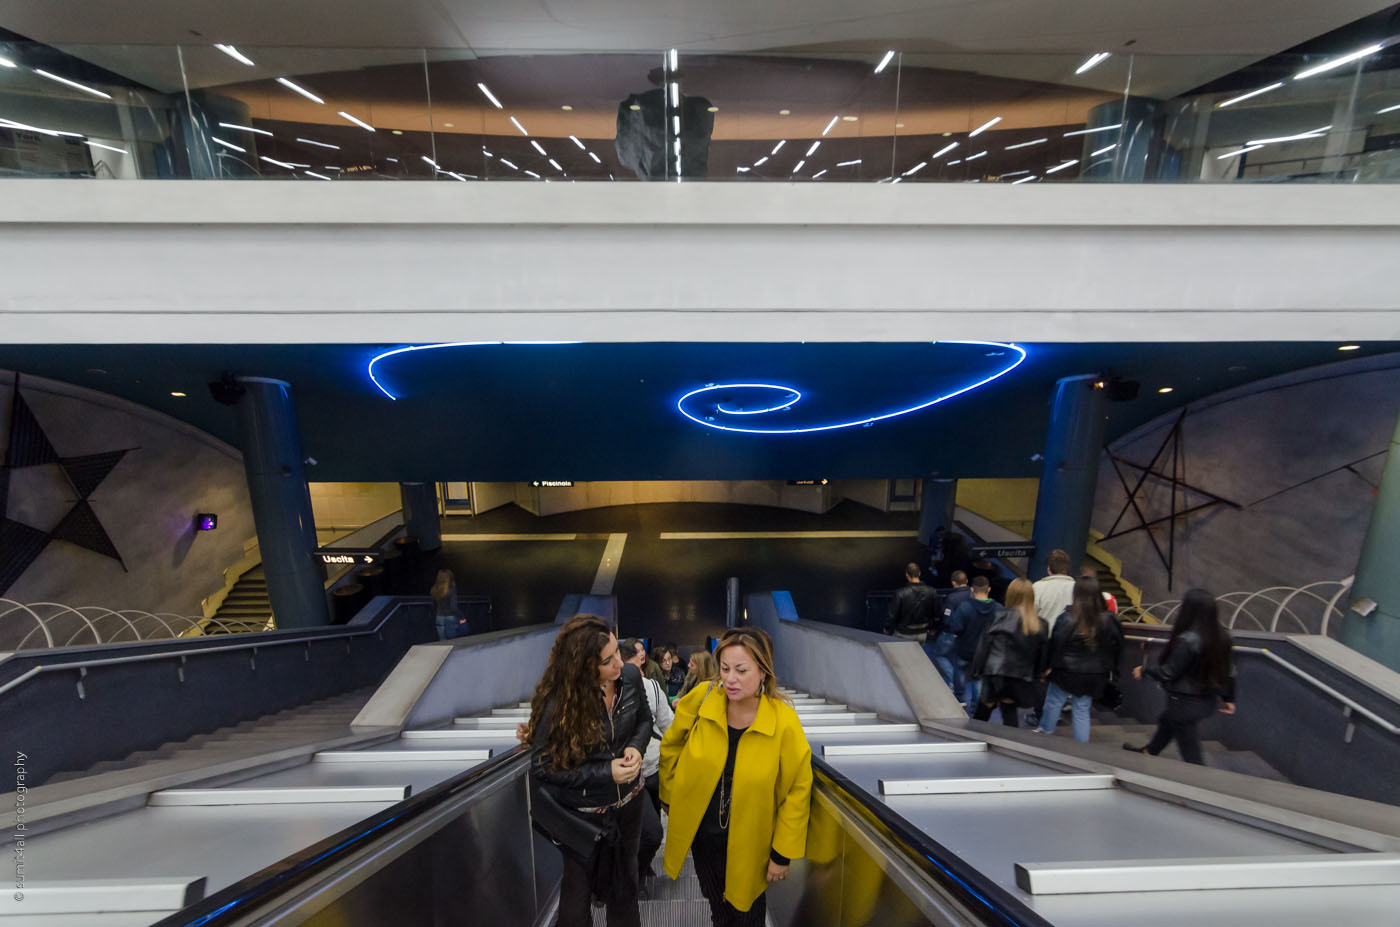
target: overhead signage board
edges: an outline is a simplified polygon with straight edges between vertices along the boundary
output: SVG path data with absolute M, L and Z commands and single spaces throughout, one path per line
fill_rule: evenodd
M 320 557 L 323 563 L 330 565 L 340 565 L 351 564 L 368 565 L 374 563 L 382 557 L 382 551 L 375 548 L 347 548 L 325 547 L 315 549 L 315 554 Z
M 802 486 L 827 485 L 830 481 L 824 478 L 822 479 L 788 480 L 786 485 L 795 486 Z
M 971 556 L 977 559 L 988 558 L 1009 558 L 1028 557 L 1035 551 L 1035 544 L 1027 542 L 1018 543 L 1009 542 L 997 544 L 983 544 L 971 546 Z
M 575 485 L 573 481 L 553 480 L 535 480 L 531 482 L 531 486 L 537 488 L 570 488 Z

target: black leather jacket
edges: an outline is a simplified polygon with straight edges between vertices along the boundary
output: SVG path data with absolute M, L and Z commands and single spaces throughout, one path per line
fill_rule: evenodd
M 933 588 L 922 583 L 908 583 L 897 592 L 891 601 L 889 612 L 888 628 L 903 634 L 918 634 L 927 632 L 936 614 L 939 601 L 938 595 Z
M 1072 613 L 1067 609 L 1057 619 L 1050 637 L 1048 664 L 1052 669 L 1081 674 L 1110 676 L 1116 669 L 1122 642 L 1122 630 L 1117 620 L 1110 613 L 1105 613 L 1095 639 L 1095 647 L 1090 649 L 1087 641 L 1076 634 L 1076 622 Z
M 560 804 L 573 808 L 595 807 L 618 801 L 627 794 L 628 785 L 614 783 L 611 771 L 611 761 L 621 757 L 626 747 L 631 746 L 644 754 L 652 732 L 652 716 L 644 690 L 640 671 L 634 664 L 625 664 L 618 682 L 618 694 L 612 713 L 604 719 L 605 742 L 597 744 L 580 766 L 561 770 L 552 769 L 545 761 L 544 753 L 549 745 L 554 712 L 547 706 L 531 735 L 531 775 L 548 788 Z M 598 709 L 601 715 L 606 712 L 600 694 Z
M 1200 679 L 1199 674 L 1203 645 L 1202 638 L 1192 630 L 1179 635 L 1169 647 L 1160 665 L 1144 667 L 1144 674 L 1158 681 L 1169 694 L 1206 698 L 1220 697 L 1229 703 L 1235 700 L 1235 688 L 1232 661 L 1230 675 L 1223 683 L 1215 684 Z
M 1028 681 L 1038 680 L 1046 665 L 1048 640 L 1043 621 L 1035 634 L 1028 636 L 1022 632 L 1020 614 L 1012 609 L 1002 609 L 997 616 L 986 628 L 982 635 L 970 668 L 971 675 L 975 678 L 986 676 L 1000 676 Z

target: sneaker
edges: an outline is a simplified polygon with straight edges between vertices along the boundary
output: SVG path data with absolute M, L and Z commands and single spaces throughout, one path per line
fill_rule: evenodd
M 1122 750 L 1147 755 L 1147 748 L 1144 746 L 1139 746 L 1128 743 L 1122 743 Z

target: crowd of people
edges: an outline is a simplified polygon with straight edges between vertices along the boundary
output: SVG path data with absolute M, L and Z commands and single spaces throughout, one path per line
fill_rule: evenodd
M 592 923 L 591 904 L 605 905 L 608 927 L 640 925 L 640 898 L 647 896 L 653 858 L 664 842 L 663 863 L 667 875 L 676 879 L 690 855 L 714 924 L 761 927 L 766 921 L 766 886 L 787 877 L 791 860 L 804 855 L 812 784 L 811 752 L 794 706 L 778 689 L 770 638 L 754 627 L 729 629 L 711 652 L 692 653 L 683 671 L 675 645 L 661 644 L 648 653 L 643 642 L 632 637 L 619 642 L 607 622 L 594 615 L 577 615 L 561 628 L 532 699 L 530 718 L 517 732 L 531 751 L 532 815 L 536 828 L 559 847 L 564 862 L 557 925 L 575 927 Z
M 906 584 L 891 599 L 885 633 L 921 643 L 941 676 L 974 720 L 988 720 L 998 711 L 1004 725 L 1018 727 L 1022 716 L 1040 733 L 1052 733 L 1068 705 L 1074 739 L 1088 742 L 1095 702 L 1114 709 L 1121 698 L 1116 685 L 1123 639 L 1115 598 L 1102 590 L 1092 570 L 1073 578 L 1069 554 L 1057 548 L 1046 557 L 1047 576 L 1033 583 L 1023 578 L 1011 579 L 997 602 L 990 577 L 951 570 L 951 590 L 942 595 L 923 581 L 918 563 L 905 567 Z M 1230 636 L 1220 623 L 1214 596 L 1195 588 L 1187 593 L 1159 662 L 1132 670 L 1139 680 L 1145 674 L 1161 683 L 1169 700 L 1154 737 L 1145 745 L 1124 744 L 1125 749 L 1157 755 L 1174 739 L 1185 761 L 1202 763 L 1197 725 L 1216 711 L 1234 713 L 1234 691 Z

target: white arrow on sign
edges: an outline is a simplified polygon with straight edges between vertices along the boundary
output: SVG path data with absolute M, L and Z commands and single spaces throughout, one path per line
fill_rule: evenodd
M 372 563 L 373 559 L 370 555 L 365 555 L 362 560 L 366 563 Z

